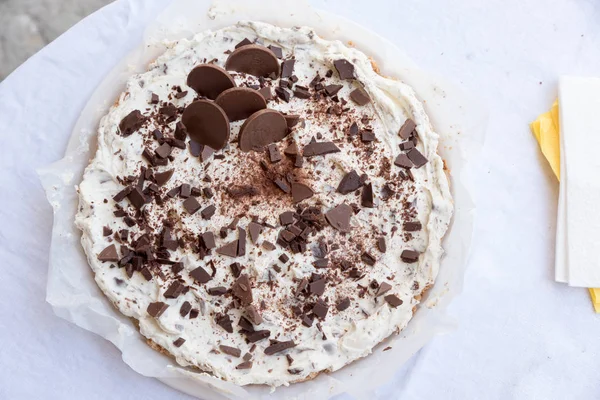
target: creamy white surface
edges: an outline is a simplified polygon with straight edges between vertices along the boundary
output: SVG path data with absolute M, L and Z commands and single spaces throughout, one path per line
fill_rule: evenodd
M 195 366 L 238 384 L 264 383 L 275 386 L 303 379 L 315 372 L 338 369 L 355 359 L 368 355 L 374 346 L 391 334 L 404 328 L 412 316 L 412 307 L 419 303 L 414 297 L 435 280 L 442 254 L 441 241 L 451 217 L 452 205 L 442 161 L 436 153 L 438 141 L 421 104 L 410 87 L 375 74 L 366 55 L 339 42 L 321 40 L 307 28 L 283 29 L 260 23 L 248 22 L 218 31 L 200 33 L 192 39 L 177 42 L 143 74 L 132 77 L 118 103 L 101 122 L 98 134 L 99 149 L 80 186 L 80 209 L 76 222 L 83 232 L 82 243 L 99 286 L 123 314 L 139 320 L 141 333 L 169 351 L 181 365 Z M 265 322 L 256 329 L 270 329 L 272 338 L 283 340 L 294 339 L 298 346 L 288 351 L 295 360 L 291 368 L 303 368 L 302 374 L 290 375 L 284 353 L 267 357 L 263 352 L 269 341 L 260 341 L 253 355 L 254 367 L 248 371 L 234 369 L 243 360 L 210 352 L 222 344 L 240 348 L 243 355 L 250 347 L 235 329 L 240 314 L 235 309 L 229 312 L 234 324 L 234 334 L 229 334 L 215 324 L 210 312 L 219 310 L 213 299 L 201 290 L 195 295 L 193 290 L 175 299 L 164 299 L 163 294 L 169 284 L 156 277 L 148 283 L 138 272 L 129 280 L 123 270 L 98 261 L 96 255 L 110 243 L 102 235 L 102 227 L 108 225 L 115 230 L 122 229 L 124 224 L 112 216 L 113 206 L 112 196 L 122 189 L 115 177 L 138 174 L 142 149 L 141 136 L 134 134 L 125 138 L 117 134 L 119 121 L 132 110 L 149 108 L 150 92 L 157 93 L 162 101 L 176 84 L 189 91 L 188 96 L 172 102 L 178 106 L 189 104 L 195 93 L 184 84 L 189 70 L 204 59 L 218 58 L 217 64 L 223 65 L 227 56 L 223 53 L 245 37 L 284 47 L 284 55 L 294 54 L 297 59 L 295 73 L 306 87 L 316 72 L 306 66 L 308 59 L 323 72 L 333 68 L 332 60 L 346 58 L 354 64 L 357 78 L 373 100 L 373 105 L 364 106 L 377 118 L 371 124 L 378 140 L 377 145 L 392 162 L 400 152 L 398 145 L 401 141 L 396 132 L 408 116 L 417 123 L 420 150 L 430 160 L 423 168 L 413 169 L 416 191 L 406 199 L 418 201 L 418 218 L 425 228 L 406 244 L 399 235 L 393 241 L 387 240 L 386 254 L 377 253 L 374 241 L 368 250 L 377 257 L 377 264 L 361 282 L 365 287 L 372 279 L 392 283 L 392 292 L 405 302 L 394 310 L 381 297 L 374 301 L 370 292 L 362 299 L 355 299 L 349 309 L 339 313 L 335 309 L 335 300 L 357 292 L 343 287 L 353 281 L 343 281 L 337 286 L 328 286 L 324 296 L 330 298 L 328 317 L 321 322 L 328 339 L 323 341 L 315 323 L 310 329 L 300 325 L 291 335 L 282 328 L 280 311 L 275 309 L 262 312 Z M 343 152 L 315 158 L 304 166 L 327 173 L 313 182 L 316 195 L 307 202 L 322 200 L 325 210 L 342 202 L 357 199 L 335 193 L 335 189 L 344 172 L 356 169 L 358 173 L 370 173 L 361 158 L 349 156 Z M 249 241 L 246 256 L 236 258 L 212 257 L 218 270 L 215 278 L 204 287 L 219 286 L 223 280 L 232 278 L 228 266 L 233 261 L 240 262 L 257 282 L 266 281 L 269 269 L 281 253 L 280 249 L 267 253 Z M 232 173 L 214 160 L 207 167 L 189 156 L 189 151 L 174 149 L 175 161 L 162 169 L 177 168 L 174 177 L 163 190 L 184 182 L 206 187 L 199 177 L 207 173 L 218 179 Z M 392 223 L 402 225 L 400 216 L 393 212 L 398 206 L 395 201 L 379 202 L 376 208 L 363 210 L 352 218 L 353 235 L 359 236 L 362 229 L 374 225 L 389 233 Z M 294 292 L 296 285 L 292 279 L 311 275 L 314 258 L 309 252 L 293 255 L 277 278 L 282 287 Z M 181 206 L 181 201 L 175 201 L 172 206 L 178 211 L 186 228 L 199 234 L 209 227 L 216 234 L 221 226 L 227 225 L 234 216 L 217 214 L 209 221 L 202 220 L 198 213 L 190 217 Z M 205 316 L 190 320 L 179 316 L 180 304 L 187 300 L 199 308 L 199 299 L 203 299 Z M 326 132 L 322 125 L 307 123 L 306 127 L 292 132 L 301 148 L 318 132 Z M 253 291 L 255 299 L 269 295 L 268 304 L 282 304 L 289 295 L 285 290 L 266 293 L 256 286 Z M 162 300 L 171 306 L 159 319 L 152 318 L 146 313 L 147 304 Z M 274 224 L 280 211 L 265 202 L 251 209 L 254 214 L 271 217 Z M 405 264 L 400 259 L 401 250 L 413 248 L 423 252 L 418 264 Z M 178 249 L 171 258 L 183 258 L 188 271 L 206 263 Z M 303 107 L 300 100 L 294 99 L 289 103 L 269 103 L 268 107 L 287 112 L 296 112 Z M 260 238 L 275 243 L 278 229 L 264 231 Z M 369 174 L 375 193 L 384 185 L 383 180 Z M 345 83 L 339 97 L 347 97 L 355 84 Z M 171 343 L 180 336 L 187 340 L 179 349 Z M 224 151 L 225 156 L 239 153 L 235 144 Z M 231 232 L 225 240 L 217 239 L 218 246 L 237 237 Z M 346 133 L 335 132 L 322 140 L 333 140 Z M 212 202 L 202 201 L 203 206 L 214 203 L 219 211 L 219 199 L 216 195 Z M 232 124 L 232 139 L 237 136 L 238 123 Z M 115 278 L 125 280 L 126 287 L 116 285 Z M 238 225 L 245 227 L 249 221 L 243 217 Z M 113 155 L 119 149 L 124 161 Z M 418 281 L 419 290 L 410 289 Z M 327 83 L 335 83 L 335 76 Z M 395 279 L 387 279 L 393 272 Z

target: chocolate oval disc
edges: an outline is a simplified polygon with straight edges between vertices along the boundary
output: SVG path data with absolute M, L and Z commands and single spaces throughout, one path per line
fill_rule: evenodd
M 235 82 L 229 73 L 219 66 L 212 64 L 202 64 L 195 67 L 189 74 L 187 80 L 187 85 L 193 89 L 199 94 L 213 100 L 222 92 L 230 88 L 235 87 Z
M 230 132 L 229 121 L 227 116 L 223 109 L 216 104 L 207 100 L 199 100 L 192 103 L 185 108 L 182 117 L 182 122 L 186 128 L 189 136 L 194 141 L 210 147 L 216 150 L 223 148 L 228 143 Z
M 240 130 L 239 141 L 240 149 L 245 152 L 256 149 L 260 149 L 271 143 L 277 142 L 284 138 L 288 133 L 287 124 L 284 116 L 277 111 L 270 109 L 264 109 L 254 113 L 245 121 Z
M 266 77 L 273 73 L 278 77 L 280 68 L 278 60 L 271 50 L 263 46 L 253 44 L 240 47 L 231 53 L 228 58 L 225 65 L 225 69 L 234 71 L 247 73 L 254 76 L 261 77 L 259 76 Z
M 215 101 L 225 112 L 229 118 L 230 121 L 236 121 L 245 119 L 254 113 L 258 111 L 266 108 L 266 100 L 258 91 L 250 88 L 237 87 L 228 89 L 223 92 L 217 97 Z

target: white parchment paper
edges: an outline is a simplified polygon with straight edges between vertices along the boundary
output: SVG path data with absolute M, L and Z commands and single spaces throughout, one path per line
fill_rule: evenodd
M 195 0 L 176 0 L 148 27 L 144 41 L 109 74 L 93 94 L 75 126 L 64 159 L 38 171 L 54 212 L 54 218 L 47 291 L 47 299 L 57 315 L 107 339 L 120 349 L 124 361 L 138 373 L 158 379 L 186 393 L 204 399 L 308 398 L 312 400 L 327 399 L 337 394 L 347 393 L 357 398 L 369 398 L 378 387 L 390 380 L 403 363 L 436 335 L 451 331 L 456 324 L 445 312 L 452 298 L 460 293 L 470 244 L 475 206 L 471 197 L 472 186 L 469 182 L 469 160 L 477 157 L 484 138 L 487 115 L 477 101 L 446 81 L 421 70 L 396 46 L 355 23 L 331 14 L 312 9 L 304 0 L 220 0 L 211 5 Z M 414 87 L 423 102 L 435 129 L 441 136 L 439 152 L 449 167 L 455 210 L 453 222 L 444 242 L 447 253 L 442 263 L 437 280 L 406 329 L 375 348 L 372 355 L 331 374 L 322 374 L 311 381 L 277 389 L 273 394 L 267 386 L 240 387 L 207 375 L 179 367 L 169 358 L 151 349 L 130 321 L 115 310 L 96 285 L 80 244 L 80 233 L 73 224 L 78 202 L 76 186 L 80 181 L 85 167 L 94 154 L 96 145 L 96 131 L 99 121 L 122 91 L 126 81 L 132 74 L 144 71 L 149 63 L 164 51 L 163 41 L 179 39 L 207 29 L 217 29 L 245 19 L 262 21 L 286 27 L 305 25 L 312 27 L 324 38 L 349 42 L 373 58 L 379 66 L 383 75 L 402 80 Z

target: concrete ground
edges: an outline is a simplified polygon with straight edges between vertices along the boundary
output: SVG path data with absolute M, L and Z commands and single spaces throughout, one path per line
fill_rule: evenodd
M 0 81 L 22 63 L 44 46 L 49 43 L 84 17 L 111 2 L 113 0 L 0 0 Z

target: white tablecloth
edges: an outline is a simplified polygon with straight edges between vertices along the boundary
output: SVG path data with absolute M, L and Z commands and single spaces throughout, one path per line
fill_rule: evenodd
M 474 179 L 478 186 L 478 208 L 472 254 L 462 294 L 449 309 L 459 322 L 459 329 L 430 343 L 378 394 L 380 399 L 600 399 L 600 318 L 592 312 L 587 291 L 553 283 L 555 216 L 558 185 L 539 153 L 527 123 L 553 103 L 559 74 L 600 75 L 600 3 L 594 0 L 489 0 L 371 1 L 332 0 L 313 3 L 316 7 L 339 13 L 362 24 L 397 43 L 422 67 L 440 74 L 478 94 L 490 109 L 489 133 Z M 159 0 L 120 0 L 90 16 L 37 54 L 0 84 L 0 261 L 0 321 L 0 399 L 181 399 L 185 396 L 154 380 L 137 375 L 121 361 L 120 353 L 108 342 L 55 317 L 44 299 L 52 215 L 34 169 L 61 158 L 76 117 L 99 81 L 130 50 L 121 38 L 141 35 L 146 24 L 167 4 Z M 53 78 L 66 69 L 71 74 L 69 81 Z

